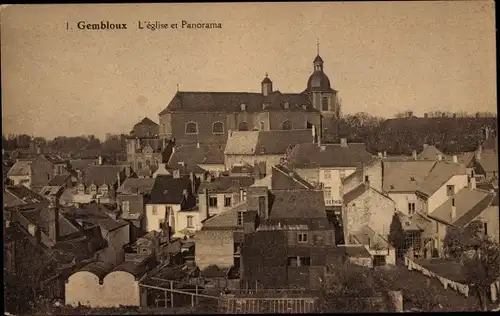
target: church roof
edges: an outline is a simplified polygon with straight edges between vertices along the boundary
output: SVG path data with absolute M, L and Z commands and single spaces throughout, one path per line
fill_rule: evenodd
M 323 59 L 318 55 L 317 55 L 314 60 L 314 62 L 323 62 Z
M 134 125 L 135 126 L 142 125 L 146 125 L 157 126 L 159 125 L 147 117 L 145 117 L 145 118 L 141 120 L 141 121 Z
M 330 81 L 327 75 L 322 71 L 315 71 L 309 78 L 307 85 L 307 89 L 303 92 L 318 91 L 335 91 L 331 87 Z
M 279 91 L 274 91 L 266 96 L 260 93 L 238 92 L 177 92 L 168 105 L 159 115 L 162 115 L 171 111 L 195 112 L 199 111 L 212 112 L 241 112 L 241 105 L 245 104 L 246 107 L 245 112 L 260 112 L 264 111 L 263 103 L 267 103 L 266 111 L 283 111 L 284 105 L 287 101 L 289 106 L 287 111 L 297 111 L 318 112 L 314 108 L 308 96 L 300 93 L 282 93 Z

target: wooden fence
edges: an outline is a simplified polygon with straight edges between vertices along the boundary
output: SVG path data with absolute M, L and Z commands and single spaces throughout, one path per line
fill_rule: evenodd
M 265 297 L 261 298 L 257 297 L 236 297 L 233 295 L 222 295 L 219 301 L 219 311 L 225 313 L 279 313 L 277 314 L 286 313 L 315 313 L 318 309 L 318 298 L 307 297 L 291 298 L 273 298 Z

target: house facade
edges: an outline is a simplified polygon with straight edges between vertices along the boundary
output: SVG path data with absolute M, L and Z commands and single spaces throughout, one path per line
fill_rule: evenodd
M 82 179 L 71 192 L 72 192 L 72 203 L 87 203 L 94 202 L 107 204 L 108 203 L 112 204 L 116 202 L 116 191 L 121 184 L 126 178 L 126 169 L 124 166 L 112 165 L 92 165 L 87 168 Z

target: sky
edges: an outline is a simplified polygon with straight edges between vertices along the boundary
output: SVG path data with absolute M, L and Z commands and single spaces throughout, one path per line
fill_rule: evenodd
M 391 117 L 397 112 L 412 110 L 417 116 L 429 111 L 496 111 L 496 67 L 494 1 L 448 1 L 443 2 L 348 2 L 298 3 L 122 4 L 12 5 L 1 9 L 2 115 L 3 134 L 22 133 L 50 138 L 58 136 L 96 135 L 101 138 L 108 133 L 128 133 L 134 124 L 146 116 L 158 122 L 158 113 L 166 107 L 177 91 L 215 91 L 260 92 L 260 83 L 267 72 L 275 88 L 284 93 L 302 92 L 312 71 L 318 40 L 326 74 L 342 100 L 342 114 L 365 112 L 378 116 Z M 102 20 L 127 25 L 127 30 L 78 30 L 77 22 L 98 23 Z M 222 28 L 204 29 L 181 28 L 181 20 L 191 23 L 221 23 Z M 138 29 L 139 20 L 144 25 L 146 21 L 168 24 L 169 29 Z M 173 23 L 180 23 L 177 29 L 169 28 Z

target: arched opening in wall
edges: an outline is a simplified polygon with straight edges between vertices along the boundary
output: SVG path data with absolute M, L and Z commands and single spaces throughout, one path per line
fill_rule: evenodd
M 238 131 L 248 131 L 248 123 L 246 122 L 240 122 L 238 125 Z
M 327 97 L 323 97 L 322 100 L 322 111 L 328 111 L 329 109 L 328 99 Z
M 260 122 L 260 126 L 259 124 L 260 130 L 264 130 L 265 129 L 265 125 L 264 122 Z
M 185 133 L 188 134 L 198 134 L 198 127 L 196 122 L 188 122 L 187 124 L 186 122 Z
M 293 129 L 293 125 L 291 121 L 287 120 L 282 123 L 282 129 L 285 130 L 291 130 Z
M 223 134 L 224 132 L 224 127 L 223 123 L 219 121 L 220 122 L 214 122 L 212 128 L 213 135 L 214 134 Z

